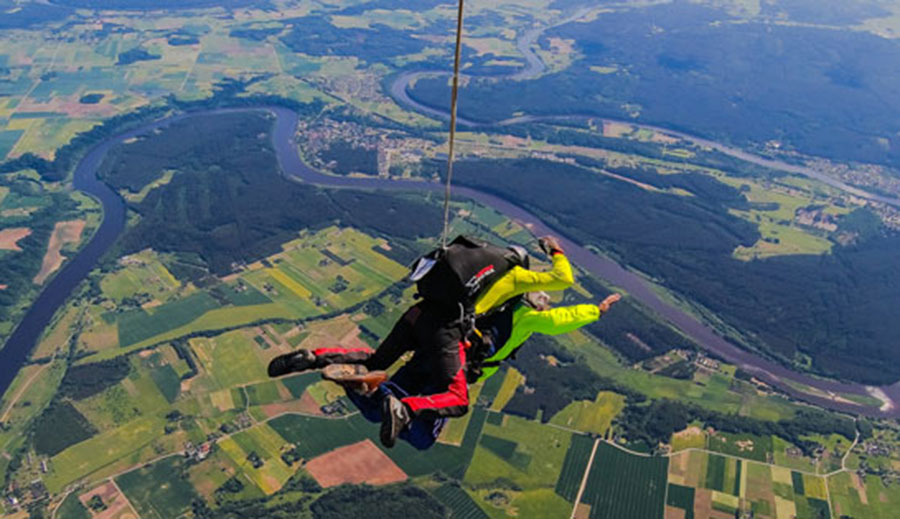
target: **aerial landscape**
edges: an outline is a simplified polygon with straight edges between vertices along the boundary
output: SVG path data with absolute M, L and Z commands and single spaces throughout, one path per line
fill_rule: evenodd
M 900 0 L 0 0 L 0 496 L 0 517 L 61 519 L 414 518 L 747 519 L 894 519 L 900 516 L 900 64 Z M 272 375 L 274 360 L 301 350 L 370 351 L 383 343 L 421 297 L 407 275 L 418 259 L 458 234 L 529 252 L 531 270 L 556 272 L 562 254 L 572 263 L 574 285 L 551 293 L 552 305 L 585 309 L 620 293 L 623 299 L 567 333 L 534 334 L 489 377 L 461 381 L 467 408 L 450 419 L 426 449 L 401 437 L 392 449 L 347 388 L 313 370 Z M 449 138 L 458 8 L 464 10 L 454 147 Z M 399 378 L 408 354 L 384 375 Z

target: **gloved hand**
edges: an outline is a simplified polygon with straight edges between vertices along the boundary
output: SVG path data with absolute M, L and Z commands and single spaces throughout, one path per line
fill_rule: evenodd
M 622 298 L 621 294 L 613 294 L 604 299 L 598 306 L 600 310 L 601 315 L 606 313 L 611 309 L 612 305 L 620 301 Z
M 555 253 L 560 253 L 564 252 L 557 238 L 553 236 L 546 236 L 539 239 L 538 242 L 541 249 L 547 256 L 551 255 Z

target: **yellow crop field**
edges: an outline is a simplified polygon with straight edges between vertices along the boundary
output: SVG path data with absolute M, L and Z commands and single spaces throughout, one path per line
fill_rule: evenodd
M 274 279 L 287 288 L 296 295 L 302 298 L 307 299 L 313 295 L 305 286 L 295 281 L 285 273 L 279 269 L 275 268 L 276 269 L 266 269 L 266 272 Z

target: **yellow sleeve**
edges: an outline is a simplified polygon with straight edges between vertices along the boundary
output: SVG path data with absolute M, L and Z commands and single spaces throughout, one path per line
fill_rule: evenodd
M 540 311 L 524 306 L 517 309 L 514 317 L 512 334 L 507 342 L 487 361 L 504 361 L 534 333 L 539 333 L 547 335 L 559 335 L 567 333 L 597 321 L 601 316 L 598 305 L 584 304 L 565 307 L 560 307 L 545 311 Z M 497 371 L 498 367 L 485 367 L 479 380 L 484 381 Z
M 568 333 L 598 320 L 601 314 L 598 306 L 593 304 L 583 304 L 564 307 L 559 307 L 544 311 L 532 310 L 521 315 L 514 325 L 514 334 L 537 333 L 548 335 L 559 335 Z
M 516 267 L 498 280 L 476 301 L 475 314 L 483 314 L 504 303 L 513 297 L 529 292 L 540 291 L 558 291 L 567 289 L 574 283 L 574 279 L 571 264 L 563 253 L 553 255 L 553 269 L 547 272 L 537 272 Z
M 540 291 L 559 291 L 564 290 L 570 287 L 574 284 L 574 278 L 572 268 L 570 262 L 564 254 L 558 253 L 552 256 L 553 266 L 552 271 L 546 272 L 537 272 L 519 268 L 513 269 L 515 284 L 515 296 L 529 292 Z

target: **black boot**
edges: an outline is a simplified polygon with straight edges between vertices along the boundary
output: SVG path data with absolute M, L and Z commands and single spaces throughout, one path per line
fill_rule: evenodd
M 410 411 L 403 402 L 392 395 L 388 395 L 383 399 L 382 408 L 382 419 L 380 433 L 380 439 L 382 444 L 387 448 L 391 448 L 395 445 L 397 437 L 408 426 L 412 419 Z
M 300 372 L 317 368 L 317 357 L 313 351 L 303 349 L 292 353 L 279 356 L 272 360 L 268 367 L 268 375 L 271 377 L 278 377 L 292 373 Z

